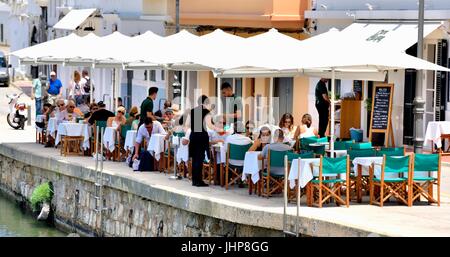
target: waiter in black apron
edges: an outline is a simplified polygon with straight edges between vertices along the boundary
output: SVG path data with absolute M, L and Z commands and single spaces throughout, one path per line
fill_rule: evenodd
M 207 132 L 207 125 L 211 127 L 211 117 L 209 108 L 209 98 L 203 94 L 198 100 L 198 106 L 192 109 L 190 113 L 190 122 L 191 130 L 189 148 L 189 155 L 192 159 L 192 185 L 198 187 L 209 186 L 202 180 L 202 168 L 205 157 L 205 153 L 209 153 L 209 136 Z

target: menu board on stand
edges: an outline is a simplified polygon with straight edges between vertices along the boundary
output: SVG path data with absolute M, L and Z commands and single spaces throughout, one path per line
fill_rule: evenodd
M 391 144 L 395 147 L 394 135 L 393 134 L 391 118 L 392 108 L 392 100 L 394 92 L 393 84 L 377 84 L 379 85 L 374 85 L 372 97 L 372 107 L 370 124 L 369 141 L 372 141 L 373 133 L 379 133 L 384 134 L 384 146 L 388 146 L 389 137 L 391 140 Z

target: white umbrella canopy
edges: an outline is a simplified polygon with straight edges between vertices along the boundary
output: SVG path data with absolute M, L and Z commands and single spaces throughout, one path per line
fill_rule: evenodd
M 240 65 L 240 59 L 244 51 L 246 46 L 244 38 L 227 33 L 220 29 L 217 29 L 212 32 L 200 37 L 200 42 L 196 47 L 199 51 L 192 56 L 195 63 L 208 69 L 221 69 L 231 67 L 235 67 L 236 65 Z
M 153 64 L 155 63 L 163 65 L 167 65 L 172 68 L 174 66 L 178 65 L 180 66 L 194 64 L 192 56 L 198 53 L 198 47 L 200 40 L 199 36 L 193 34 L 185 30 L 181 30 L 181 31 L 175 34 L 166 37 L 159 41 L 155 41 L 152 45 L 145 48 L 140 49 L 142 57 L 142 61 L 148 63 Z
M 318 36 L 300 42 L 299 46 L 297 51 L 291 53 L 289 58 L 286 56 L 279 56 L 284 62 L 265 63 L 266 68 L 272 68 L 280 70 L 286 70 L 298 68 L 303 69 L 328 70 L 335 69 L 336 71 L 348 69 L 357 70 L 376 71 L 400 69 L 437 70 L 446 71 L 450 71 L 449 69 L 409 55 L 402 52 L 393 51 L 381 48 L 360 40 L 357 41 L 341 32 L 335 29 Z
M 51 58 L 55 58 L 58 51 L 62 46 L 66 46 L 72 42 L 80 40 L 79 36 L 73 33 L 65 37 L 55 39 L 45 42 L 29 47 L 15 51 L 10 54 L 18 57 L 23 60 L 37 60 L 44 57 Z
M 150 62 L 145 60 L 145 55 L 143 55 L 143 51 L 154 51 L 163 44 L 164 37 L 159 36 L 151 31 L 148 31 L 143 34 L 137 36 L 131 37 L 128 45 L 122 46 L 124 50 L 122 51 L 126 52 L 123 57 L 123 59 L 127 64 L 128 67 L 139 68 L 145 68 L 149 66 L 159 66 L 159 64 L 155 62 Z

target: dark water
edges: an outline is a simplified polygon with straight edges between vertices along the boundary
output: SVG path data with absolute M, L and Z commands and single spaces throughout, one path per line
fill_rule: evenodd
M 13 201 L 6 197 L 0 191 L 0 237 L 64 237 L 67 235 L 44 222 L 40 222 L 35 219 L 28 213 L 23 212 L 17 204 Z

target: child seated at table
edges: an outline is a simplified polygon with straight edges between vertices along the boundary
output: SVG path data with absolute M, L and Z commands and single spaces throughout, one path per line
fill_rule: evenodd
M 249 151 L 262 151 L 262 150 L 266 145 L 270 143 L 271 133 L 271 131 L 269 127 L 264 126 L 260 129 L 258 137 L 254 140 L 253 144 L 250 148 Z

